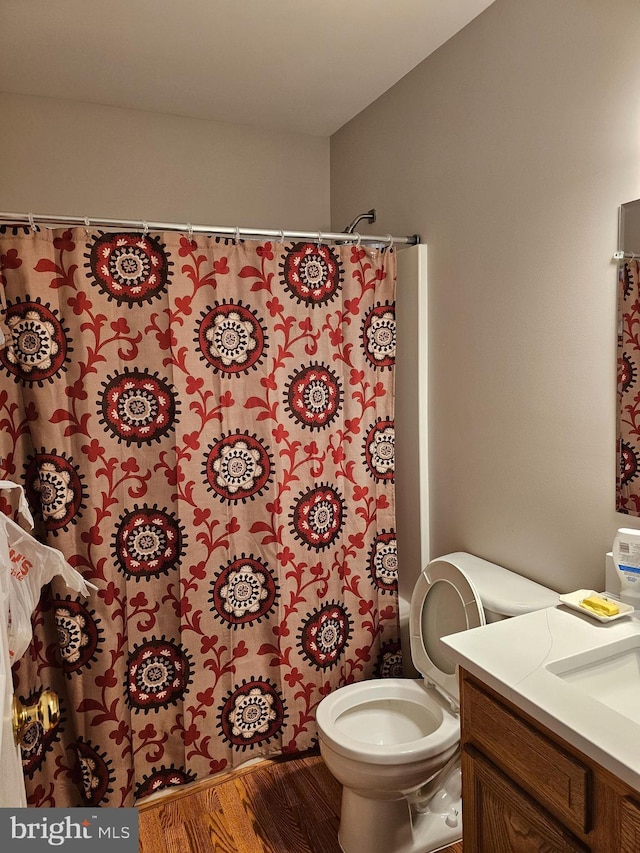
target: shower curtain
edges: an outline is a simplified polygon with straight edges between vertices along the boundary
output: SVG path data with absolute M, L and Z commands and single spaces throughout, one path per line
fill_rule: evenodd
M 43 541 L 61 550 L 70 564 L 99 588 L 87 601 L 54 582 L 44 593 L 34 619 L 34 641 L 14 670 L 15 694 L 28 703 L 49 687 L 61 696 L 61 720 L 49 733 L 36 723 L 24 736 L 23 763 L 31 806 L 126 806 L 153 792 L 199 779 L 260 756 L 305 751 L 317 742 L 313 711 L 323 696 L 344 683 L 402 672 L 398 625 L 394 482 L 395 251 L 302 242 L 252 242 L 174 233 L 107 233 L 85 229 L 54 230 L 4 226 L 0 235 L 0 284 L 4 286 L 9 346 L 0 350 L 0 471 L 25 487 Z
M 617 458 L 616 511 L 635 516 L 640 516 L 640 396 L 638 386 L 638 372 L 640 365 L 640 340 L 638 329 L 640 318 L 640 261 L 633 259 L 621 263 L 619 268 L 618 295 L 617 387 L 618 406 L 617 411 Z

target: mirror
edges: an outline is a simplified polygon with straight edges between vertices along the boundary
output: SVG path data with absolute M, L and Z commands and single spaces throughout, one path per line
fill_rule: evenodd
M 618 247 L 619 253 L 625 253 L 621 258 L 628 255 L 634 255 L 640 258 L 640 199 L 620 205 L 619 214 L 619 232 Z
M 640 421 L 640 399 L 638 382 L 640 375 L 640 340 L 638 334 L 640 320 L 640 199 L 620 205 L 619 213 L 619 248 L 614 257 L 618 262 L 618 289 L 617 394 L 618 405 L 616 430 L 617 464 L 616 491 L 616 510 L 627 515 L 640 516 L 640 443 L 638 425 Z

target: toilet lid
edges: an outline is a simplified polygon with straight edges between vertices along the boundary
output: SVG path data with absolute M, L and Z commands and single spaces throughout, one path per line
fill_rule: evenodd
M 451 652 L 441 641 L 443 637 L 486 624 L 480 597 L 469 577 L 461 569 L 445 560 L 434 560 L 424 569 L 415 586 L 411 600 L 410 621 L 410 634 L 411 652 L 414 665 L 427 681 L 433 683 L 448 696 L 458 700 L 459 691 L 456 665 Z

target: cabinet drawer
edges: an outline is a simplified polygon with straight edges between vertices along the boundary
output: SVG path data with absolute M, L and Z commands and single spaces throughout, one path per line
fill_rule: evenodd
M 469 681 L 464 681 L 462 714 L 465 739 L 477 744 L 489 758 L 540 803 L 574 830 L 585 833 L 590 830 L 590 770 L 559 747 L 540 732 Z

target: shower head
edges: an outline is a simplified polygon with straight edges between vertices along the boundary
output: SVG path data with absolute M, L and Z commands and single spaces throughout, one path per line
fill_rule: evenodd
M 364 219 L 370 224 L 374 223 L 376 220 L 376 209 L 372 209 L 365 213 L 361 214 L 356 217 L 345 229 L 345 233 L 354 233 L 354 231 L 359 222 Z

